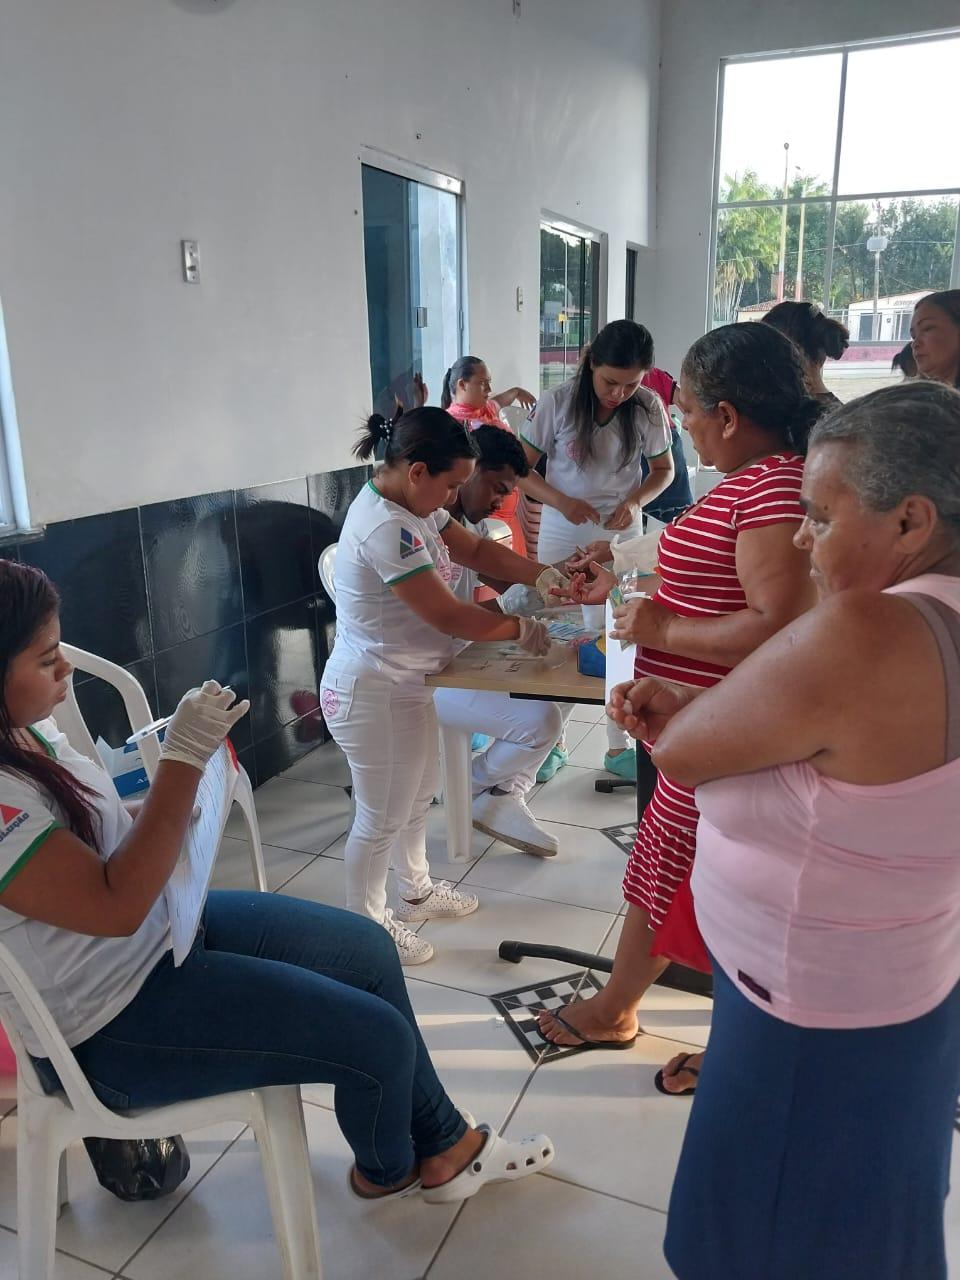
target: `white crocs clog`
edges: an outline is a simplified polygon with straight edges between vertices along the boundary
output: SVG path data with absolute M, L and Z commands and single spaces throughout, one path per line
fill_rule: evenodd
M 428 1203 L 441 1204 L 463 1201 L 473 1196 L 487 1183 L 516 1180 L 541 1171 L 552 1163 L 555 1153 L 552 1141 L 543 1134 L 535 1135 L 516 1141 L 510 1141 L 500 1137 L 486 1124 L 476 1126 L 478 1132 L 486 1135 L 485 1143 L 474 1159 L 457 1175 L 442 1185 L 422 1189 L 421 1198 Z

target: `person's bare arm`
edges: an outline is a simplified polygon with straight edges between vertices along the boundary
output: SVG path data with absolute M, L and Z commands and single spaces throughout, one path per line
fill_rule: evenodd
M 475 604 L 462 602 L 449 589 L 434 569 L 425 569 L 391 586 L 391 590 L 421 619 L 444 634 L 472 641 L 498 641 L 517 640 L 520 635 L 520 619 L 484 609 Z
M 668 720 L 653 749 L 653 762 L 668 776 L 687 786 L 798 761 L 807 761 L 827 776 L 864 785 L 877 785 L 927 772 L 944 763 L 945 701 L 943 674 L 935 640 L 918 612 L 905 601 L 878 593 L 851 590 L 832 597 L 784 628 L 714 686 Z
M 622 501 L 604 523 L 604 527 L 612 531 L 617 531 L 629 528 L 637 521 L 643 508 L 672 483 L 675 473 L 671 452 L 668 450 L 663 454 L 648 460 L 649 471 L 639 486 Z
M 441 535 L 455 561 L 483 576 L 488 576 L 508 584 L 519 583 L 532 586 L 547 566 L 516 553 L 511 549 L 492 539 L 480 537 L 451 519 L 443 528 Z
M 527 390 L 519 386 L 515 386 L 502 392 L 492 395 L 491 399 L 504 408 L 518 401 L 524 409 L 531 409 L 536 403 L 536 398 Z
M 581 499 L 571 497 L 558 490 L 537 473 L 534 469 L 542 456 L 542 452 L 530 444 L 525 439 L 521 443 L 531 469 L 528 475 L 518 481 L 518 489 L 538 501 L 559 510 L 567 520 L 574 524 L 593 523 L 600 523 L 600 514 L 592 505 Z
M 746 609 L 716 617 L 681 617 L 654 600 L 632 600 L 615 610 L 615 635 L 628 641 L 725 666 L 735 666 L 781 628 L 815 604 L 815 591 L 809 576 L 809 556 L 792 545 L 796 524 L 783 523 L 744 532 L 738 537 L 736 547 L 737 572 L 747 600 Z

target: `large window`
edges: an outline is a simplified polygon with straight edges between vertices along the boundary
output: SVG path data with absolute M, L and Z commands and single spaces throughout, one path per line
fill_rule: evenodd
M 0 538 L 26 529 L 30 527 L 15 406 L 2 307 L 0 305 Z
M 827 362 L 824 379 L 843 400 L 888 382 L 892 357 L 909 339 L 910 314 L 917 299 L 930 291 L 960 286 L 957 213 L 960 206 L 960 151 L 953 130 L 960 65 L 960 37 L 723 62 L 714 228 L 713 281 L 710 319 L 713 325 L 758 319 L 780 300 L 813 300 L 849 327 L 852 343 L 841 362 Z M 905 96 L 922 86 L 922 98 L 908 108 Z
M 599 327 L 600 265 L 600 243 L 589 233 L 567 224 L 543 222 L 540 228 L 540 391 L 555 387 L 572 376 L 584 345 L 595 335 Z

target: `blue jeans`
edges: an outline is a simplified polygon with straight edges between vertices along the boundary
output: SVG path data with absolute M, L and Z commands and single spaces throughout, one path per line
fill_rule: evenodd
M 394 942 L 380 925 L 359 915 L 290 897 L 261 893 L 211 891 L 195 945 L 181 967 L 175 969 L 170 952 L 157 964 L 132 1002 L 103 1029 L 73 1050 L 98 1097 L 113 1109 L 141 1108 L 261 1086 L 297 1083 L 333 1083 L 337 1120 L 363 1175 L 378 1186 L 392 1186 L 408 1176 L 417 1160 L 447 1151 L 464 1135 L 467 1126 L 442 1088 L 416 1024 Z M 37 1064 L 43 1081 L 57 1084 L 48 1060 Z

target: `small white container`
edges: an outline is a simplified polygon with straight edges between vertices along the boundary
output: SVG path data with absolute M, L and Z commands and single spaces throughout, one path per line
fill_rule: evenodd
M 598 634 L 603 632 L 605 624 L 605 605 L 601 603 L 593 605 L 582 605 L 582 611 L 584 626 L 588 631 L 594 631 Z

